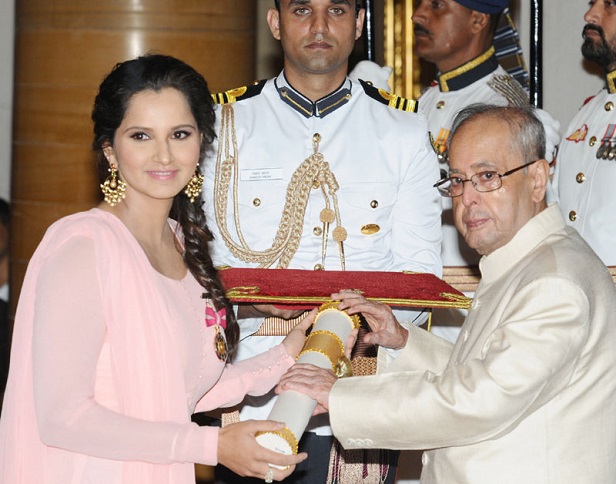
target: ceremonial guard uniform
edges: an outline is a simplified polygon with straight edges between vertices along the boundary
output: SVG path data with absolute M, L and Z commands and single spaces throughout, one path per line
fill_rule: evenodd
M 581 108 L 570 123 L 561 143 L 557 159 L 555 184 L 557 188 L 561 210 L 568 224 L 575 227 L 607 266 L 616 266 L 616 226 L 614 219 L 616 212 L 616 198 L 614 194 L 614 188 L 616 181 L 616 88 L 615 83 L 616 71 L 607 74 L 607 86 Z
M 238 267 L 284 267 L 309 270 L 416 271 L 441 275 L 440 245 L 441 239 L 440 217 L 441 205 L 440 196 L 432 186 L 439 176 L 436 156 L 430 142 L 425 117 L 416 113 L 416 103 L 378 89 L 367 83 L 346 79 L 336 91 L 314 103 L 292 88 L 282 72 L 277 78 L 217 96 L 218 108 L 218 152 L 210 153 L 205 163 L 205 206 L 209 225 L 215 236 L 211 254 L 215 265 Z M 244 359 L 268 349 L 282 337 L 250 336 L 258 330 L 264 320 L 240 320 L 241 331 L 238 358 Z M 243 406 L 242 419 L 267 419 L 272 403 L 260 401 L 253 407 Z M 319 434 L 332 435 L 327 425 L 317 430 Z M 413 310 L 407 320 L 418 315 Z M 327 423 L 323 414 L 320 422 Z

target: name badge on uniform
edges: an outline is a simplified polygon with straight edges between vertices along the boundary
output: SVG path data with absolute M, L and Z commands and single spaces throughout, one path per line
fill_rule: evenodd
M 283 177 L 283 173 L 282 168 L 261 168 L 257 169 L 242 169 L 240 172 L 240 181 L 251 181 L 274 180 L 281 180 Z

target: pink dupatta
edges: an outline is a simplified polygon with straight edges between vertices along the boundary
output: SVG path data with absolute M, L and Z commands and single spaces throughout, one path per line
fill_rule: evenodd
M 139 245 L 119 219 L 97 208 L 61 219 L 49 228 L 29 264 L 17 308 L 11 356 L 11 366 L 0 424 L 0 482 L 26 484 L 78 484 L 90 456 L 46 446 L 40 441 L 35 413 L 32 383 L 32 337 L 37 278 L 45 259 L 72 236 L 90 237 L 95 245 L 96 260 L 111 352 L 113 379 L 122 414 L 140 419 L 161 422 L 188 423 L 190 419 L 185 396 L 186 392 L 177 344 L 170 322 L 169 312 L 159 295 L 164 290 Z M 122 484 L 193 484 L 195 480 L 193 463 L 154 464 L 134 461 L 116 461 Z

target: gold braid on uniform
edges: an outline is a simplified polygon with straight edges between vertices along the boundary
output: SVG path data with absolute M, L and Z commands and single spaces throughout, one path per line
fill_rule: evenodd
M 311 189 L 320 187 L 324 196 L 326 208 L 321 212 L 321 220 L 327 228 L 332 221 L 338 223 L 333 233 L 334 239 L 338 242 L 342 267 L 344 271 L 344 261 L 343 242 L 346 238 L 346 231 L 341 225 L 336 193 L 339 186 L 322 154 L 318 152 L 321 139 L 317 133 L 313 138 L 314 153 L 301 164 L 294 173 L 287 189 L 285 203 L 278 229 L 271 248 L 261 251 L 254 250 L 249 247 L 243 235 L 240 224 L 238 205 L 238 151 L 233 106 L 225 103 L 222 107 L 222 114 L 214 189 L 215 209 L 216 219 L 224 242 L 235 257 L 246 262 L 258 263 L 260 268 L 269 268 L 277 262 L 277 268 L 287 268 L 299 245 L 303 229 L 306 208 Z M 239 241 L 234 241 L 227 224 L 228 199 L 230 186 L 232 191 L 234 222 Z M 323 261 L 325 257 L 327 230 L 323 232 Z M 330 198 L 334 209 L 330 209 Z
M 510 106 L 521 107 L 525 107 L 529 106 L 529 98 L 528 94 L 520 84 L 519 82 L 509 75 L 496 75 L 487 83 L 491 88 L 505 97 L 509 103 Z

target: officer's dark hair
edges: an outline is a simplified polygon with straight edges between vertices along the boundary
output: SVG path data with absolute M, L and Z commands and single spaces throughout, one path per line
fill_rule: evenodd
M 101 83 L 92 112 L 92 119 L 94 123 L 94 135 L 93 148 L 97 155 L 101 180 L 107 175 L 109 165 L 104 155 L 104 149 L 113 144 L 116 132 L 126 115 L 131 100 L 137 94 L 150 91 L 158 93 L 165 89 L 175 89 L 183 95 L 196 122 L 201 140 L 201 148 L 200 159 L 216 137 L 214 104 L 204 77 L 193 68 L 182 61 L 170 56 L 151 54 L 117 64 Z M 176 220 L 181 227 L 184 238 L 184 262 L 191 273 L 208 294 L 217 310 L 226 309 L 226 325 L 225 334 L 229 347 L 229 358 L 235 354 L 239 337 L 239 327 L 235 318 L 233 309 L 226 295 L 210 256 L 208 246 L 214 237 L 206 224 L 205 214 L 202 208 L 202 197 L 199 193 L 192 204 L 183 190 L 174 197 L 170 217 Z
M 360 0 L 355 0 L 356 16 L 356 18 L 358 14 L 360 9 L 362 8 L 362 1 Z M 280 11 L 280 0 L 274 0 L 275 6 L 278 11 Z
M 467 123 L 478 117 L 487 117 L 504 121 L 510 128 L 512 149 L 518 150 L 525 163 L 540 159 L 545 158 L 546 135 L 543 125 L 538 119 L 532 106 L 499 106 L 481 103 L 476 103 L 468 106 L 460 111 L 455 117 L 448 140 L 448 150 L 459 129 Z

